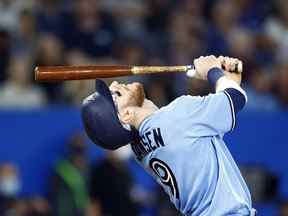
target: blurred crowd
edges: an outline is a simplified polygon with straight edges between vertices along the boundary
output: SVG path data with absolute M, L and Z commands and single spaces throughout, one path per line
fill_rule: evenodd
M 96 161 L 88 159 L 87 150 L 87 145 L 83 133 L 76 132 L 67 140 L 65 153 L 56 162 L 48 179 L 48 187 L 45 194 L 23 194 L 23 174 L 20 169 L 16 164 L 9 162 L 0 163 L 0 215 L 3 216 L 111 216 L 121 215 L 138 216 L 149 216 L 153 215 L 164 216 L 175 216 L 179 215 L 174 207 L 170 203 L 168 198 L 162 189 L 158 185 L 154 184 L 150 189 L 140 184 L 137 180 L 133 168 L 136 164 L 132 156 L 132 151 L 130 147 L 126 146 L 114 151 L 105 151 L 105 155 Z
M 4 216 L 48 216 L 50 211 L 50 207 L 46 198 L 36 195 L 36 196 L 21 198 L 18 196 L 20 191 L 22 187 L 21 176 L 17 167 L 14 163 L 6 163 L 0 164 L 0 214 Z
M 88 147 L 86 137 L 81 131 L 75 131 L 67 140 L 65 144 L 65 151 L 54 164 L 47 180 L 47 188 L 45 188 L 46 193 L 23 193 L 23 174 L 17 164 L 8 161 L 0 163 L 0 216 L 116 216 L 120 215 L 139 216 L 180 216 L 161 187 L 157 184 L 146 174 L 140 177 L 142 181 L 136 180 L 140 170 L 141 169 L 132 156 L 132 150 L 128 145 L 114 151 L 105 151 L 103 155 L 93 160 L 88 156 Z M 288 216 L 288 199 L 281 199 L 278 188 L 279 179 L 271 173 L 267 173 L 267 170 L 251 166 L 249 167 L 242 167 L 241 170 L 251 190 L 253 201 L 253 206 L 261 212 L 263 207 L 268 208 L 265 212 L 270 212 L 268 206 L 272 204 L 273 214 L 267 213 L 267 215 L 280 216 Z M 143 178 L 149 178 L 152 184 L 149 186 L 144 184 Z
M 94 91 L 94 81 L 80 81 L 35 83 L 33 70 L 35 66 L 106 64 L 137 65 L 187 65 L 193 63 L 193 59 L 199 56 L 211 54 L 237 57 L 242 60 L 244 65 L 243 84 L 249 99 L 246 110 L 267 111 L 279 111 L 288 109 L 288 4 L 280 0 L 240 0 L 120 0 L 86 0 L 0 0 L 0 108 L 37 108 L 49 105 L 79 105 L 83 98 Z M 81 135 L 71 139 L 69 155 L 56 165 L 47 197 L 35 196 L 18 200 L 18 194 L 21 189 L 21 173 L 17 166 L 8 162 L 0 165 L 0 214 L 6 216 L 91 215 L 139 215 L 139 210 L 158 205 L 158 215 L 176 215 L 166 196 L 163 200 L 163 192 L 156 190 L 151 194 L 136 184 L 127 168 L 128 155 L 127 150 L 116 152 L 108 152 L 107 157 L 95 165 L 88 163 Z M 144 84 L 147 96 L 159 106 L 164 105 L 178 96 L 189 93 L 193 95 L 206 95 L 210 90 L 206 82 L 187 78 L 185 74 L 165 74 L 118 78 L 122 81 L 140 81 Z M 283 202 L 281 216 L 288 215 L 288 202 Z M 109 183 L 109 187 L 102 186 Z M 117 177 L 118 181 L 112 181 Z
M 104 64 L 141 65 L 187 65 L 193 63 L 193 59 L 201 55 L 211 54 L 237 57 L 244 62 L 243 82 L 250 99 L 246 109 L 275 111 L 286 109 L 288 104 L 288 65 L 287 61 L 288 53 L 288 4 L 284 4 L 281 0 L 268 0 L 264 3 L 260 0 L 124 0 L 120 2 L 115 0 L 0 0 L 0 105 L 6 107 L 39 107 L 52 104 L 79 105 L 83 98 L 94 90 L 94 81 L 72 81 L 63 83 L 57 82 L 40 84 L 34 81 L 33 68 L 38 66 Z M 128 81 L 142 81 L 145 85 L 147 95 L 159 105 L 165 104 L 181 94 L 205 95 L 209 92 L 208 84 L 193 79 L 189 79 L 183 74 L 172 74 L 132 77 L 127 77 L 121 80 Z

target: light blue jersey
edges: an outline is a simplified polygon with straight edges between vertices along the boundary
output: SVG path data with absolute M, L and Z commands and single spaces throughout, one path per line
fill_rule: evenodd
M 139 129 L 141 139 L 141 143 L 136 145 L 131 145 L 137 159 L 141 164 L 157 181 L 169 195 L 170 199 L 179 211 L 186 215 L 201 216 L 244 215 L 254 215 L 251 202 L 251 196 L 238 168 L 226 146 L 222 138 L 225 133 L 233 129 L 235 125 L 235 115 L 231 98 L 224 92 L 221 92 L 203 97 L 183 96 L 178 98 L 168 105 L 160 109 L 143 121 Z

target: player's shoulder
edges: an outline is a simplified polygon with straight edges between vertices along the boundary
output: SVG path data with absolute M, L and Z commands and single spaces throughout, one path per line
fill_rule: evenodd
M 170 103 L 166 106 L 166 108 L 170 108 L 179 107 L 183 106 L 184 107 L 188 105 L 196 105 L 200 103 L 201 103 L 201 101 L 205 98 L 202 96 L 197 96 L 187 95 L 183 95 L 181 96 L 180 96 L 175 99 Z
M 206 102 L 215 97 L 223 97 L 224 94 L 225 96 L 224 92 L 219 92 L 217 93 L 211 93 L 207 95 L 203 96 L 197 96 L 187 95 L 183 95 L 173 100 L 168 106 L 172 106 L 187 105 L 194 105 L 196 106 Z
M 200 96 L 197 96 L 187 95 L 184 95 L 180 96 L 173 100 L 171 103 L 172 103 L 176 102 L 174 103 L 186 101 L 189 100 L 189 101 L 192 100 L 198 100 L 204 97 Z
M 197 103 L 201 102 L 211 95 L 210 93 L 209 95 L 203 96 L 197 96 L 187 95 L 183 95 L 177 98 L 170 103 L 171 104 L 192 103 Z

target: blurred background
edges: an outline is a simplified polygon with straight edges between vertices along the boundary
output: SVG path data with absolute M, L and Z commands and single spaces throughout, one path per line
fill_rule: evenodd
M 230 150 L 239 165 L 252 193 L 254 205 L 260 215 L 275 216 L 288 216 L 288 144 L 287 139 L 288 103 L 288 5 L 286 1 L 274 0 L 100 0 L 0 0 L 0 180 L 0 215 L 8 216 L 88 215 L 92 216 L 107 215 L 159 215 L 164 216 L 177 215 L 168 198 L 159 187 L 140 167 L 132 158 L 129 149 L 124 148 L 114 152 L 103 151 L 91 143 L 84 133 L 80 118 L 79 106 L 84 98 L 94 90 L 94 81 L 77 81 L 46 83 L 36 83 L 33 79 L 33 68 L 37 65 L 47 66 L 60 65 L 113 64 L 134 65 L 190 65 L 195 57 L 208 54 L 234 56 L 244 61 L 243 85 L 248 95 L 248 103 L 238 119 L 239 124 L 234 132 L 225 137 Z M 185 74 L 170 74 L 120 78 L 125 82 L 140 81 L 144 84 L 147 96 L 159 106 L 165 105 L 182 94 L 204 95 L 210 92 L 207 83 L 187 78 Z

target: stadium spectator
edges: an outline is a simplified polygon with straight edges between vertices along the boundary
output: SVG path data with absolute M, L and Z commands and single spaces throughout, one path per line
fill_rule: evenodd
M 224 0 L 220 0 L 215 3 L 211 10 L 211 21 L 209 24 L 205 41 L 207 44 L 207 53 L 217 55 L 230 55 L 230 48 L 226 37 L 234 28 L 238 26 L 239 12 L 236 6 L 234 1 Z
M 7 70 L 8 64 L 10 60 L 11 46 L 11 37 L 9 33 L 5 30 L 0 29 L 0 57 L 1 55 L 0 62 L 0 83 L 2 83 L 6 78 L 7 80 Z
M 44 33 L 39 36 L 38 39 L 36 46 L 35 55 L 35 65 L 40 66 L 51 66 L 60 65 L 64 64 L 65 60 L 64 59 L 64 54 L 63 45 L 59 39 L 54 35 L 52 34 Z M 40 83 L 39 85 L 44 88 L 45 91 L 48 96 L 48 99 L 51 104 L 54 103 L 61 103 L 60 101 L 62 89 L 62 83 L 57 83 L 53 82 L 55 83 Z
M 72 11 L 65 16 L 62 26 L 64 34 L 62 36 L 63 43 L 67 51 L 75 50 L 83 52 L 89 56 L 93 57 L 104 58 L 108 58 L 111 56 L 113 49 L 113 45 L 118 35 L 114 21 L 110 14 L 105 13 L 100 9 L 98 5 L 98 1 L 94 0 L 77 0 L 73 2 Z
M 141 44 L 141 41 L 133 39 L 128 39 L 128 37 L 125 44 L 123 44 L 119 43 L 118 47 L 118 51 L 117 56 L 121 64 L 130 65 L 143 65 L 146 57 L 145 48 L 143 44 Z
M 22 10 L 19 15 L 18 26 L 17 31 L 13 34 L 12 35 L 12 46 L 11 48 L 13 55 L 23 56 L 24 55 L 28 55 L 34 58 L 37 35 L 36 36 L 35 22 L 35 18 L 32 11 L 30 10 Z
M 69 154 L 67 158 L 62 160 L 58 162 L 55 168 L 55 174 L 52 178 L 50 197 L 52 204 L 53 215 L 58 216 L 85 216 L 88 209 L 89 203 L 88 187 L 87 182 L 88 168 L 86 153 L 86 145 L 84 141 L 83 135 L 80 133 L 76 133 L 76 135 L 71 138 L 68 148 Z
M 189 64 L 194 57 L 204 54 L 205 50 L 203 50 L 204 45 L 203 40 L 204 35 L 204 31 L 201 30 L 196 26 L 191 25 L 189 19 L 192 18 L 184 14 L 175 12 L 171 17 L 171 22 L 169 28 L 170 37 L 169 38 L 169 43 L 170 47 L 169 54 L 169 61 L 175 64 Z
M 281 200 L 279 211 L 279 216 L 288 216 L 288 201 L 287 200 L 283 200 L 282 202 Z
M 18 203 L 16 200 L 17 196 L 19 193 L 21 189 L 21 182 L 18 171 L 14 164 L 10 163 L 4 163 L 0 164 L 0 214 L 3 215 L 7 214 L 12 211 L 18 211 L 22 212 L 23 208 L 18 208 L 16 207 L 22 206 L 20 200 Z
M 281 106 L 277 97 L 277 96 L 272 93 L 272 90 L 274 86 L 274 78 L 270 75 L 272 74 L 263 71 L 257 70 L 259 71 L 255 71 L 250 77 L 250 80 L 249 85 L 246 85 L 245 88 L 249 99 L 245 108 L 245 110 L 250 111 L 274 111 L 281 110 Z
M 60 64 L 64 62 L 63 46 L 60 40 L 52 34 L 46 34 L 44 33 L 39 36 L 38 40 L 36 56 L 36 64 L 42 66 L 55 66 Z
M 107 152 L 107 157 L 98 163 L 94 165 L 91 169 L 90 188 L 90 195 L 92 204 L 92 208 L 94 211 L 94 215 L 125 215 L 134 216 L 138 215 L 138 208 L 135 202 L 131 193 L 133 190 L 133 180 L 128 168 L 127 164 L 127 160 L 131 154 L 131 150 L 129 146 L 128 146 L 115 151 L 111 151 Z
M 187 65 L 191 64 L 191 60 L 197 56 L 205 54 L 205 44 L 203 40 L 206 32 L 202 29 L 199 28 L 199 23 L 205 24 L 205 20 L 200 18 L 198 13 L 194 13 L 194 10 L 200 9 L 200 12 L 203 8 L 200 6 L 202 2 L 199 2 L 199 6 L 195 9 L 191 6 L 187 8 L 184 7 L 179 11 L 171 14 L 169 26 L 169 48 L 167 56 L 170 63 L 174 65 Z M 190 86 L 187 85 L 187 77 L 183 74 L 174 74 L 175 77 L 171 84 L 171 79 L 168 86 L 170 87 L 172 94 L 170 98 L 173 98 L 186 93 Z M 193 20 L 194 16 L 196 16 L 196 23 L 191 22 L 191 18 Z M 193 88 L 202 84 L 196 82 Z
M 256 49 L 255 38 L 254 34 L 250 30 L 242 28 L 238 27 L 240 28 L 234 28 L 234 29 L 230 31 L 228 35 L 226 35 L 227 41 L 230 48 L 230 52 L 232 56 L 239 56 L 240 59 L 244 62 L 245 66 L 245 73 L 243 73 L 243 82 L 247 82 L 253 75 L 255 73 L 259 72 L 260 69 L 258 65 L 255 61 Z
M 273 1 L 275 5 L 276 9 L 276 11 L 273 16 L 268 17 L 266 20 L 265 27 L 264 26 L 267 36 L 268 36 L 274 41 L 276 49 L 276 58 L 279 60 L 287 60 L 288 52 L 288 6 L 287 4 L 283 4 L 283 1 L 277 0 Z
M 0 1 L 0 27 L 5 29 L 11 33 L 13 33 L 17 31 L 18 25 L 19 15 L 21 10 L 25 4 L 22 3 L 24 2 L 17 0 L 4 0 Z
M 52 216 L 51 212 L 50 207 L 46 199 L 42 197 L 34 197 L 30 198 L 16 198 L 10 199 L 8 203 L 6 201 L 6 208 L 4 209 L 0 209 L 0 211 L 1 215 L 6 216 Z M 1 203 L 2 205 L 2 201 L 1 199 Z
M 144 38 L 146 34 L 146 31 L 143 24 L 145 18 L 148 12 L 147 1 L 143 0 L 122 0 L 120 5 L 118 0 L 103 0 L 99 3 L 102 8 L 114 17 L 118 30 L 122 37 L 131 37 Z
M 145 44 L 143 44 L 142 40 L 139 40 L 131 38 L 126 38 L 126 43 L 121 43 L 119 42 L 116 47 L 114 54 L 115 61 L 119 63 L 117 64 L 128 65 L 144 65 L 147 57 L 147 53 L 146 49 Z M 140 82 L 144 83 L 144 84 L 148 82 L 148 77 L 144 75 L 139 75 L 141 76 L 132 76 L 120 77 L 117 79 L 123 81 L 128 82 Z
M 55 36 L 59 37 L 62 35 L 63 31 L 63 24 L 62 20 L 63 16 L 62 12 L 63 13 L 61 5 L 62 1 L 60 0 L 40 0 L 37 7 L 35 7 L 35 11 L 37 31 L 40 33 L 47 33 L 52 34 Z
M 63 86 L 62 99 L 61 97 L 63 103 L 70 104 L 77 106 L 82 103 L 83 98 L 85 98 L 87 94 L 94 91 L 95 89 L 95 81 L 93 80 L 79 80 L 75 81 L 65 82 Z M 85 53 L 74 50 L 75 51 L 70 51 L 66 56 L 66 60 L 68 65 L 87 65 L 92 64 L 94 63 L 90 57 L 86 54 Z
M 27 200 L 23 199 L 11 199 L 5 211 L 1 212 L 1 215 L 6 216 L 29 216 L 29 206 Z
M 43 107 L 47 101 L 45 93 L 38 87 L 31 83 L 31 66 L 30 62 L 28 58 L 23 56 L 22 58 L 14 56 L 11 60 L 9 66 L 9 71 L 8 78 L 0 88 L 0 106 L 3 107 L 26 108 L 32 108 Z
M 33 197 L 27 200 L 27 213 L 22 216 L 52 216 L 52 212 L 49 205 L 48 201 L 44 198 L 39 196 L 35 196 L 37 197 Z
M 234 0 L 235 4 L 235 9 L 236 7 L 239 11 L 239 17 L 238 21 L 240 26 L 243 28 L 245 28 L 255 32 L 260 31 L 261 33 L 265 19 L 265 18 L 270 14 L 272 6 L 271 5 L 271 1 L 269 0 L 265 1 L 265 5 L 261 0 Z
M 175 5 L 173 1 L 167 0 L 149 0 L 147 7 L 147 13 L 144 19 L 144 26 L 149 36 L 145 35 L 145 41 L 144 41 L 147 45 L 147 50 L 149 51 L 149 55 L 158 56 L 158 59 L 161 55 L 162 60 L 167 60 L 168 53 L 169 53 L 168 49 L 169 33 L 169 28 L 171 21 L 171 17 L 172 11 L 175 11 Z
M 284 63 L 280 63 L 275 69 L 275 87 L 276 94 L 281 104 L 284 109 L 287 109 L 288 105 L 288 87 L 287 89 L 288 83 L 288 63 L 286 62 L 282 62 Z
M 14 198 L 17 196 L 20 191 L 21 187 L 21 182 L 18 171 L 14 164 L 9 163 L 5 163 L 0 165 L 0 192 L 3 197 Z
M 180 214 L 173 205 L 172 206 L 170 202 L 166 197 L 166 195 L 162 188 L 159 186 L 156 191 L 157 191 L 157 202 L 158 210 L 157 215 L 160 216 L 180 216 Z

